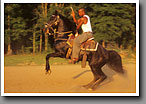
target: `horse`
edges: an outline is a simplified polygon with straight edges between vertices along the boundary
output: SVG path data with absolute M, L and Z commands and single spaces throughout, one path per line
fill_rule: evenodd
M 118 73 L 123 74 L 124 74 L 124 70 L 122 65 L 122 61 L 121 57 L 116 51 L 112 50 L 108 50 L 103 47 L 99 43 L 97 50 L 95 51 L 91 51 L 87 52 L 87 59 L 88 65 L 89 65 L 91 70 L 94 77 L 92 81 L 88 84 L 81 86 L 87 89 L 92 90 L 96 89 L 99 84 L 101 84 L 107 77 L 102 70 L 102 68 L 105 64 L 109 66 L 110 68 L 111 69 Z M 63 16 L 59 13 L 55 12 L 50 18 L 48 22 L 45 26 L 48 31 L 49 34 L 54 35 L 54 46 L 55 52 L 53 53 L 47 54 L 46 59 L 46 73 L 52 71 L 50 70 L 49 59 L 51 57 L 57 57 L 66 58 L 66 55 L 68 50 L 70 46 L 67 44 L 67 40 L 69 37 L 68 35 L 71 31 L 74 35 L 75 33 L 76 25 L 72 21 L 67 18 Z M 80 55 L 79 57 L 79 61 L 81 61 L 83 57 L 83 55 Z M 72 56 L 68 57 L 71 58 L 71 57 Z

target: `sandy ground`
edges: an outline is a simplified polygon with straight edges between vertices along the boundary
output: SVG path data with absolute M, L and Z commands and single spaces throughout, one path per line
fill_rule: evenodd
M 4 92 L 7 93 L 86 93 L 96 93 L 94 92 L 101 93 L 132 93 L 136 92 L 136 65 L 134 64 L 125 64 L 124 67 L 127 73 L 127 75 L 122 76 L 116 73 L 106 66 L 102 67 L 104 72 L 108 77 L 96 90 L 92 91 L 90 91 L 81 87 L 81 86 L 90 82 L 93 78 L 93 76 L 88 65 L 86 68 L 81 68 L 81 66 L 79 65 L 51 65 L 52 72 L 51 75 L 46 75 L 45 72 L 45 67 L 43 66 L 5 66 L 4 69 Z

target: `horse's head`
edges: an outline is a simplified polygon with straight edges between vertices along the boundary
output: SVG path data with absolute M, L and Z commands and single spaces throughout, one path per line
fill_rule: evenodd
M 71 32 L 72 33 L 74 34 L 76 29 L 76 27 L 75 23 L 70 20 L 62 15 L 56 11 L 55 12 L 54 14 L 50 16 L 50 18 L 46 24 L 45 25 L 44 32 L 50 35 L 52 35 L 56 38 L 60 37 L 63 38 L 68 38 L 68 36 Z
M 55 29 L 56 29 L 59 23 L 60 19 L 60 17 L 58 13 L 57 12 L 56 10 L 55 14 L 52 15 L 49 20 L 45 25 L 45 28 L 46 32 L 50 34 L 55 33 Z

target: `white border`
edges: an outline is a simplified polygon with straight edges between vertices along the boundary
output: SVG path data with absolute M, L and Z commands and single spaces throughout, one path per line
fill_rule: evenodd
M 139 80 L 139 0 L 137 0 L 136 5 L 136 92 L 139 96 L 139 83 L 140 85 Z
M 1 0 L 1 96 L 139 96 L 139 0 L 5 0 Z M 4 3 L 54 3 L 58 2 L 59 1 L 59 3 L 136 3 L 136 93 L 4 93 Z
M 1 97 L 3 95 L 4 97 L 4 4 L 2 0 L 1 2 Z
M 1 0 L 5 2 L 3 3 L 135 3 L 140 1 L 138 0 Z

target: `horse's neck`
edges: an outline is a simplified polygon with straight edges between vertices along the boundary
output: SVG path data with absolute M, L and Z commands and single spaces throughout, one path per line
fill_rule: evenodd
M 57 37 L 60 38 L 68 38 L 66 34 L 63 32 L 67 32 L 70 31 L 67 27 L 67 25 L 66 27 L 63 21 L 64 20 L 60 20 L 60 23 L 59 23 L 57 31 L 58 33 Z
M 58 32 L 62 32 L 66 31 L 65 25 L 63 21 L 64 20 L 60 20 L 60 22 L 58 26 Z

